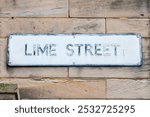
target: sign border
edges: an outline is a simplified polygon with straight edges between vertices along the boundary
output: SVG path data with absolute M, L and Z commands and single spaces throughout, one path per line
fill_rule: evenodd
M 20 34 L 16 33 L 18 34 L 10 34 L 8 38 L 7 45 L 7 55 L 6 60 L 7 58 L 6 62 L 7 60 L 7 66 L 12 67 L 138 67 L 142 66 L 143 62 L 142 51 L 142 38 L 141 34 L 127 33 L 129 34 Z M 78 64 L 70 65 L 58 65 L 60 64 L 54 65 L 41 65 L 43 64 L 39 65 L 20 65 L 22 64 L 18 65 L 11 65 L 10 63 L 9 52 L 10 52 L 9 48 L 10 50 L 9 45 L 9 40 L 13 38 L 11 37 L 15 35 L 16 37 L 17 35 L 20 36 L 49 36 L 54 35 L 58 36 L 56 35 L 63 36 L 70 35 L 74 36 L 79 35 L 87 35 L 85 36 L 90 35 L 88 36 L 92 35 L 105 36 L 117 36 L 115 35 L 120 36 L 137 36 L 138 39 L 139 37 L 139 42 L 140 56 L 140 60 L 139 64 L 135 65 L 124 65 L 126 64 L 118 65 L 96 65 L 90 64 L 82 65 Z

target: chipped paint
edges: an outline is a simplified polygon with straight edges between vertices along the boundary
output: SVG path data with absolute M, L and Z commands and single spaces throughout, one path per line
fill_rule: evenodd
M 29 35 L 10 35 L 9 37 L 8 50 L 8 65 L 11 66 L 138 66 L 142 65 L 142 60 L 141 39 L 141 35 L 137 34 L 138 35 L 132 34 L 123 34 L 125 35 L 109 34 L 106 35 L 102 34 L 78 34 L 70 35 L 72 34 L 44 35 L 33 35 L 27 34 Z

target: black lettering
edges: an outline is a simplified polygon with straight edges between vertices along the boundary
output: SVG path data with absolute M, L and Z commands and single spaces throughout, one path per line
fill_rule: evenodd
M 49 56 L 56 56 L 56 53 L 52 53 L 56 51 L 55 46 L 56 48 L 56 44 L 50 44 L 49 47 Z
M 114 55 L 117 56 L 117 46 L 115 46 L 114 49 Z
M 57 107 L 54 109 L 55 113 L 59 113 L 59 108 Z
M 78 51 L 78 56 L 82 55 L 81 54 L 81 46 L 82 48 L 83 44 L 75 44 L 76 47 L 77 45 Z
M 102 56 L 102 53 L 100 53 L 101 51 L 101 44 L 95 44 L 95 55 L 100 56 Z
M 91 50 L 94 48 L 89 44 L 85 44 L 85 54 L 87 57 L 88 53 L 92 56 L 93 56 L 93 54 Z
M 51 113 L 56 113 L 54 111 L 54 107 L 52 105 L 51 109 Z
M 42 110 L 42 113 L 47 113 L 47 108 L 49 107 L 46 108 L 45 106 Z
M 48 56 L 48 44 L 45 45 L 43 49 L 41 47 L 38 43 L 37 46 L 37 54 L 39 57 L 40 53 L 44 54 L 46 51 L 46 56 Z
M 70 110 L 69 106 L 68 108 L 66 104 L 65 107 L 65 113 L 70 113 L 70 111 L 68 110 Z
M 47 114 L 48 113 L 52 112 L 50 110 L 52 109 L 48 107 L 46 110 L 47 110 Z
M 17 106 L 15 109 L 15 113 L 19 113 L 19 110 Z
M 35 57 L 36 53 L 36 46 L 37 45 L 33 44 L 33 54 Z
M 73 56 L 74 52 L 73 48 L 72 50 L 73 45 L 72 44 L 68 44 L 66 47 L 67 50 L 71 52 L 66 54 L 69 56 Z
M 27 56 L 31 56 L 33 54 L 26 52 L 28 51 L 28 47 L 26 43 L 25 46 L 25 55 Z
M 62 113 L 66 113 L 62 110 L 64 110 L 64 107 L 62 107 L 61 109 L 60 107 L 60 112 Z
M 24 108 L 20 105 L 19 104 L 19 109 L 18 113 L 27 113 L 26 110 L 26 108 Z
M 29 111 L 25 113 L 34 113 L 34 109 L 35 109 L 32 105 L 31 108 L 27 108 L 28 110 Z M 25 109 L 26 109 L 26 108 L 25 107 Z
M 39 107 L 37 110 L 38 113 L 43 113 L 44 108 Z

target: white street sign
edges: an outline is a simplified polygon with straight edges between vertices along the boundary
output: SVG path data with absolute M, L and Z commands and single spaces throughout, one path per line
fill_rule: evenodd
M 141 36 L 139 35 L 120 35 L 110 34 L 106 35 L 100 34 L 85 35 L 87 34 L 67 35 L 60 34 L 58 35 L 11 35 L 9 36 L 8 49 L 8 65 L 11 66 L 140 66 L 142 63 L 141 40 Z

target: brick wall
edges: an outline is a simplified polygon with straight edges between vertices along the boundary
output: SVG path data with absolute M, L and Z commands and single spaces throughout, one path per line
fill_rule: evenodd
M 21 99 L 27 99 L 58 98 L 70 98 L 115 99 L 150 99 L 150 29 L 150 0 L 0 0 L 0 83 L 17 83 L 20 90 L 20 95 Z M 138 33 L 142 34 L 143 65 L 140 67 L 70 67 L 8 67 L 6 63 L 7 45 L 7 37 L 11 34 L 16 34 L 14 33 L 27 34 L 69 34 L 73 33 L 96 34 L 107 34 L 113 33 L 117 34 Z

